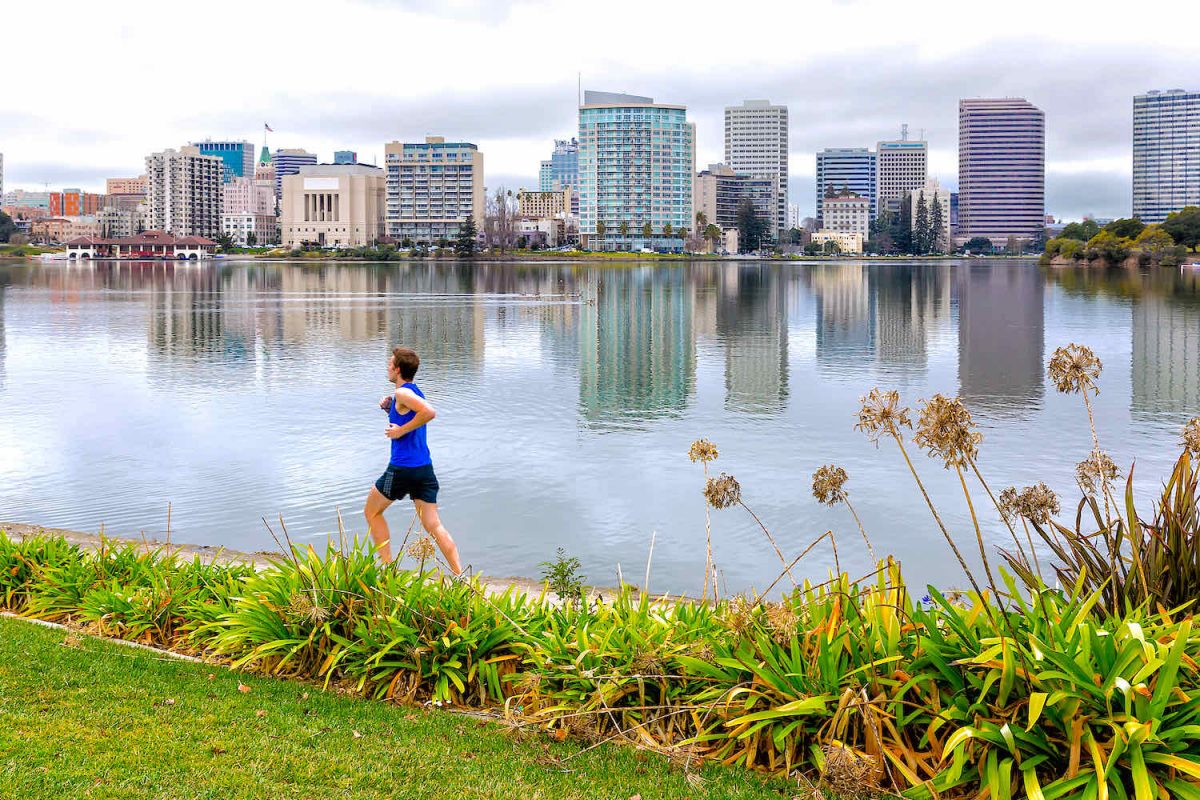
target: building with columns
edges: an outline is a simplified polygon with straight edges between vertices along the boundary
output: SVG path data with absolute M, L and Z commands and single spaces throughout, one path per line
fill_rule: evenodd
M 283 246 L 359 247 L 375 245 L 384 234 L 387 183 L 385 170 L 364 164 L 302 165 L 297 174 L 284 176 L 282 180 L 283 192 L 280 208 L 280 236 Z

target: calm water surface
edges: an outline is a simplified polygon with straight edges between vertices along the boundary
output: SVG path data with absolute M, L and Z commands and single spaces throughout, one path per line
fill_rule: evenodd
M 793 555 L 827 528 L 839 533 L 842 567 L 865 573 L 869 563 L 846 510 L 821 507 L 810 496 L 810 475 L 821 463 L 839 463 L 877 549 L 894 552 L 918 582 L 957 583 L 958 574 L 893 445 L 876 448 L 852 429 L 858 398 L 873 386 L 899 389 L 907 403 L 937 392 L 964 395 L 984 432 L 981 464 L 995 487 L 1044 480 L 1061 493 L 1070 492 L 1074 466 L 1091 448 L 1080 398 L 1059 396 L 1045 380 L 1044 363 L 1055 347 L 1074 340 L 1092 345 L 1105 362 L 1097 415 L 1103 443 L 1121 465 L 1138 458 L 1135 485 L 1148 493 L 1174 458 L 1181 423 L 1200 412 L 1200 288 L 1195 274 L 1041 270 L 1032 262 L 919 263 L 702 263 L 666 266 L 220 263 L 216 265 L 108 264 L 79 266 L 0 264 L 0 519 L 161 537 L 171 502 L 174 539 L 253 550 L 273 547 L 260 519 L 284 517 L 293 538 L 320 543 L 335 529 L 339 507 L 351 529 L 362 531 L 361 502 L 387 460 L 384 359 L 393 343 L 412 345 L 424 358 L 418 381 L 440 412 L 428 435 L 442 487 L 442 514 L 468 561 L 492 575 L 536 575 L 558 545 L 579 558 L 594 582 L 641 581 L 651 534 L 656 531 L 652 590 L 698 590 L 704 561 L 702 471 L 685 456 L 692 440 L 707 436 L 721 448 L 716 468 L 739 478 L 745 499 Z M 779 563 L 748 514 L 734 509 L 713 514 L 716 558 L 730 590 L 766 585 L 779 572 Z M 968 537 L 966 509 L 950 473 L 921 455 L 917 463 L 957 534 Z M 833 558 L 824 548 L 803 561 L 805 575 L 823 577 Z M 402 533 L 412 512 L 398 505 L 388 516 Z

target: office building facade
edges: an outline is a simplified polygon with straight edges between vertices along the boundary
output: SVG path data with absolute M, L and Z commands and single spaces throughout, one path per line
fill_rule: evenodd
M 871 218 L 871 204 L 869 198 L 854 193 L 824 198 L 822 217 L 823 222 L 822 231 L 858 233 L 864 241 L 868 237 Z
M 485 209 L 484 157 L 475 144 L 464 142 L 447 142 L 441 136 L 428 136 L 423 143 L 403 143 L 394 141 L 385 145 L 386 182 L 386 219 L 388 236 L 400 241 L 409 240 L 415 244 L 434 245 L 441 241 L 451 241 L 457 237 L 461 224 L 470 216 L 479 230 L 483 230 Z
M 274 171 L 275 191 L 277 200 L 282 197 L 282 181 L 285 176 L 298 174 L 302 166 L 318 164 L 317 155 L 302 149 L 277 149 L 271 159 L 271 164 Z M 256 175 L 259 168 L 256 166 Z
M 757 178 L 770 177 L 776 182 L 775 208 L 769 219 L 776 235 L 788 227 L 788 183 L 789 119 L 787 106 L 771 104 L 769 100 L 745 100 L 741 106 L 727 106 L 724 113 L 725 162 L 734 172 Z
M 758 216 L 770 222 L 767 239 L 776 239 L 775 216 L 777 212 L 778 184 L 776 176 L 768 175 L 755 177 L 738 173 L 726 164 L 713 164 L 697 174 L 694 184 L 694 209 L 697 214 L 703 212 L 708 223 L 717 225 L 723 230 L 737 228 L 737 214 L 743 202 L 748 201 L 753 205 Z M 695 231 L 699 236 L 703 231 Z
M 1045 120 L 1043 112 L 1023 98 L 965 99 L 959 103 L 959 199 L 957 240 L 961 243 L 975 237 L 987 237 L 997 246 L 1004 246 L 1009 239 L 1028 241 L 1039 239 L 1044 231 L 1045 205 Z
M 86 192 L 76 188 L 69 188 L 59 192 L 51 192 L 49 196 L 49 208 L 50 216 L 60 217 L 94 216 L 104 206 L 105 195 Z
M 223 163 L 223 181 L 228 182 L 236 177 L 252 177 L 255 163 L 254 145 L 246 141 L 218 141 L 207 140 L 191 143 L 204 155 L 219 157 Z
M 682 105 L 655 104 L 653 98 L 615 93 L 587 91 L 579 111 L 579 206 L 581 246 L 592 250 L 682 249 L 683 243 L 677 232 L 693 226 L 693 181 L 695 173 L 695 128 Z M 643 233 L 647 224 L 650 230 L 649 238 Z
M 1200 92 L 1176 90 L 1152 91 L 1135 97 L 1133 103 L 1133 216 L 1148 224 L 1163 222 L 1169 214 L 1185 207 L 1200 205 Z
M 876 154 L 866 148 L 828 148 L 816 153 L 816 217 L 822 225 L 824 200 L 827 195 L 836 195 L 846 191 L 868 198 L 870 205 L 870 214 L 873 219 L 877 215 L 876 192 L 877 169 Z
M 578 140 L 574 136 L 570 139 L 555 140 L 555 146 L 550 159 L 541 162 L 539 173 L 539 187 L 542 192 L 562 190 L 568 186 L 572 189 L 573 205 L 571 209 L 572 214 L 578 215 L 578 193 L 577 188 L 579 179 L 578 162 Z
M 903 134 L 900 140 L 878 141 L 876 153 L 877 174 L 876 181 L 876 211 L 881 214 L 894 214 L 899 212 L 902 201 L 911 191 L 920 189 L 925 185 L 928 175 L 928 146 L 926 141 L 910 141 Z
M 214 239 L 220 234 L 223 196 L 224 162 L 220 157 L 203 155 L 196 146 L 186 146 L 177 151 L 169 149 L 146 157 L 147 191 L 147 228 L 167 232 L 176 236 L 195 236 Z

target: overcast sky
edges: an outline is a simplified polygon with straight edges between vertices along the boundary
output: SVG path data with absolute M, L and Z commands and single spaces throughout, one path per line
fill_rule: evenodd
M 868 146 L 898 136 L 901 122 L 930 142 L 930 172 L 945 184 L 957 187 L 957 100 L 966 97 L 1024 96 L 1045 111 L 1047 123 L 1047 211 L 1061 217 L 1129 215 L 1132 95 L 1151 89 L 1200 88 L 1200 56 L 1183 30 L 1197 14 L 1192 2 L 1149 2 L 1113 15 L 1104 4 L 1009 0 L 993 3 L 812 0 L 808 3 L 609 0 L 597 3 L 481 0 L 208 0 L 204 2 L 60 0 L 4 7 L 0 51 L 10 69 L 0 105 L 0 151 L 5 157 L 5 188 L 79 187 L 102 191 L 104 178 L 141 174 L 146 153 L 206 138 L 248 139 L 261 147 L 264 121 L 272 125 L 269 146 L 309 148 L 327 162 L 336 148 L 357 150 L 362 161 L 381 160 L 385 140 L 419 140 L 428 133 L 477 143 L 484 153 L 488 186 L 532 186 L 554 140 L 575 133 L 577 72 L 585 88 L 631 92 L 686 105 L 698 131 L 697 166 L 722 160 L 722 109 L 748 98 L 768 98 L 791 108 L 791 199 L 808 215 L 813 209 L 814 152 L 824 147 Z

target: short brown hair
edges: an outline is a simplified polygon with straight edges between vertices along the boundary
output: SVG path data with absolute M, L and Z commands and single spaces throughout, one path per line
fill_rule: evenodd
M 397 347 L 393 349 L 392 356 L 393 365 L 398 369 L 402 378 L 411 381 L 415 376 L 420 364 L 420 359 L 417 353 L 413 349 L 404 347 Z

